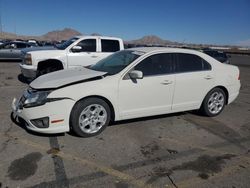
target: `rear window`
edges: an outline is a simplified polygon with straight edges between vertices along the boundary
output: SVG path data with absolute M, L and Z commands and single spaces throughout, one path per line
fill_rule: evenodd
M 115 52 L 120 50 L 120 48 L 119 41 L 117 40 L 111 40 L 105 39 L 101 39 L 102 52 Z
M 200 71 L 211 70 L 211 65 L 206 61 L 200 57 L 196 55 L 191 54 L 179 53 L 177 55 L 177 63 L 176 72 L 180 73 L 185 72 L 191 72 Z
M 27 46 L 27 44 L 23 43 L 16 43 L 16 48 L 26 48 Z

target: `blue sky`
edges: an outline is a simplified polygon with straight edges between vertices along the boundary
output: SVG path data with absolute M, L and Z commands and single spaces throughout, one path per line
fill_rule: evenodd
M 114 36 L 120 37 L 126 40 L 136 39 L 146 35 L 156 35 L 164 39 L 181 42 L 194 43 L 225 44 L 241 44 L 245 43 L 250 45 L 250 0 L 211 0 L 207 1 L 203 0 L 145 0 L 141 1 L 123 0 L 110 0 L 102 1 L 93 0 L 89 1 L 81 0 L 0 0 L 0 9 L 1 13 L 3 30 L 9 32 L 25 35 L 41 35 L 53 30 L 62 29 L 68 27 L 75 29 L 84 34 L 99 33 L 103 35 Z

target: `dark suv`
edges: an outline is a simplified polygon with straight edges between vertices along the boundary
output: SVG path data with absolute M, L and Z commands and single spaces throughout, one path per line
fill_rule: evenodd
M 203 52 L 219 61 L 222 63 L 230 64 L 229 60 L 229 56 L 225 53 L 224 52 L 210 49 L 205 49 L 201 51 L 203 51 Z

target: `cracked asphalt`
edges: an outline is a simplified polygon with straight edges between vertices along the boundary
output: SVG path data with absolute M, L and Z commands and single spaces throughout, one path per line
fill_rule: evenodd
M 21 188 L 25 187 L 38 188 L 56 187 L 60 188 L 101 187 L 121 188 L 134 187 L 215 187 L 248 188 L 250 183 L 250 56 L 233 55 L 231 59 L 232 64 L 239 66 L 241 73 L 241 81 L 242 85 L 239 97 L 217 117 L 213 118 L 202 117 L 193 112 L 187 112 L 143 118 L 118 122 L 110 126 L 100 135 L 90 138 L 80 138 L 68 133 L 55 135 L 42 135 L 29 132 L 24 129 L 22 124 L 15 123 L 11 118 L 11 104 L 13 97 L 20 95 L 27 85 L 20 74 L 18 63 L 6 62 L 0 62 L 0 188 Z

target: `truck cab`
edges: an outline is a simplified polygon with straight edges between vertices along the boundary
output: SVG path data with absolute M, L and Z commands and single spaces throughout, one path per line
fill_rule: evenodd
M 51 72 L 55 71 L 74 67 L 87 66 L 94 64 L 106 57 L 117 51 L 124 49 L 123 41 L 119 38 L 99 36 L 77 36 L 68 40 L 61 44 L 57 45 L 53 48 L 34 48 L 31 50 L 23 50 L 22 61 L 20 64 L 21 71 L 24 77 L 32 79 L 41 75 Z

